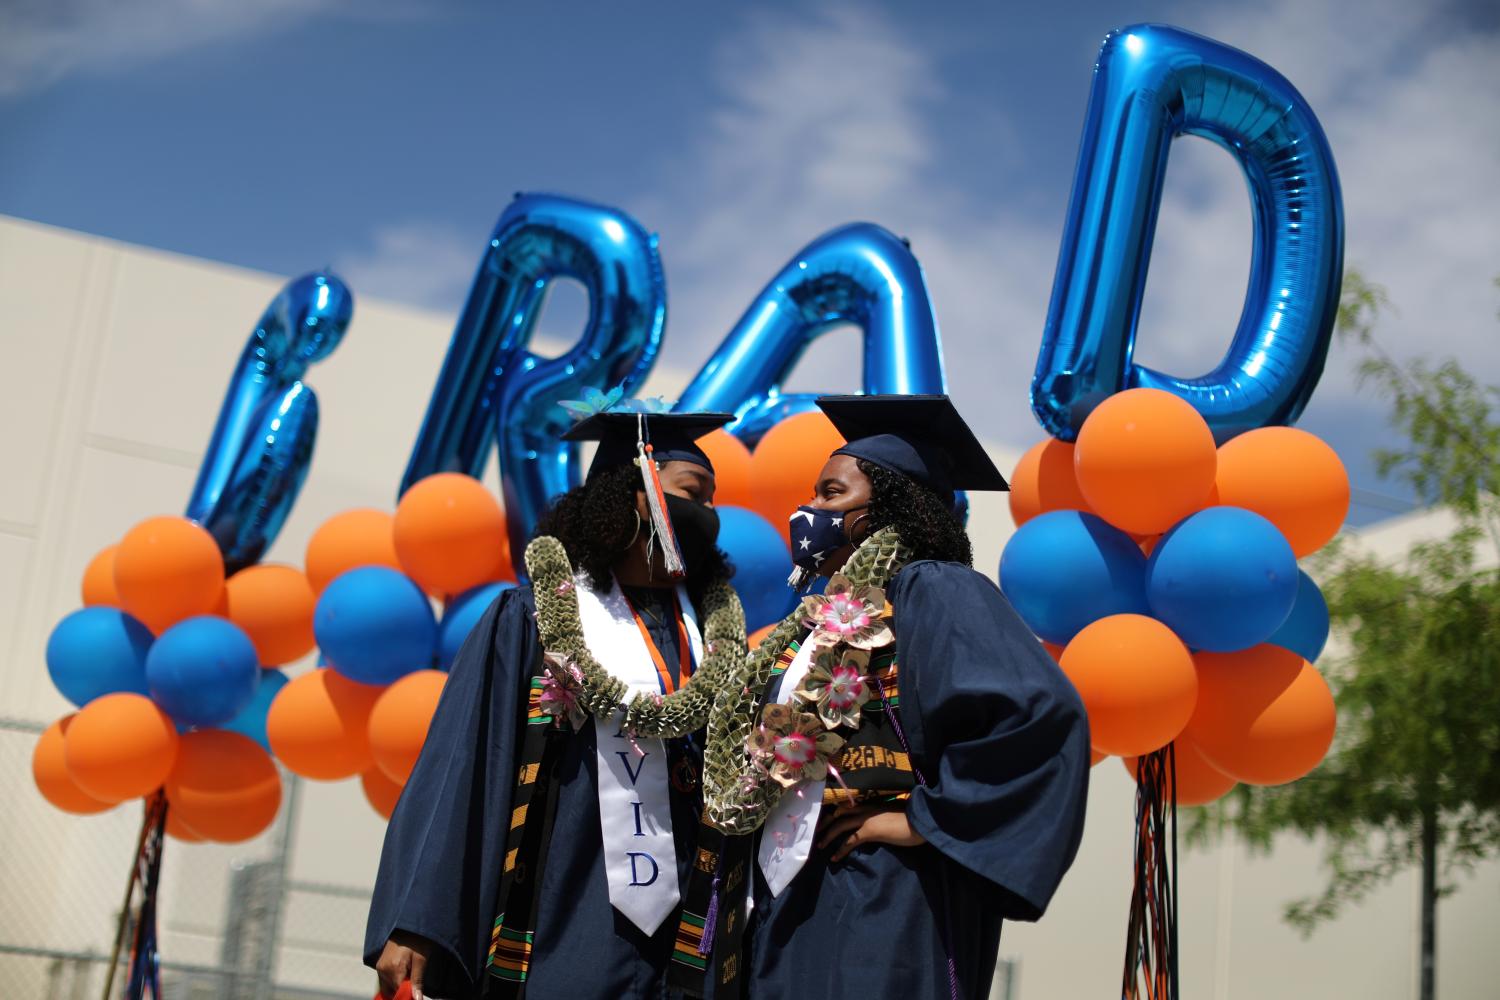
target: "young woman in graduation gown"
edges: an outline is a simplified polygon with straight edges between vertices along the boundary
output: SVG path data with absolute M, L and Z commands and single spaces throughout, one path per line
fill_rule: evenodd
M 561 497 L 541 522 L 525 556 L 530 585 L 505 591 L 477 624 L 456 658 L 420 758 L 392 816 L 382 853 L 367 929 L 364 960 L 378 972 L 383 997 L 409 977 L 415 995 L 428 997 L 661 998 L 701 809 L 701 735 L 715 691 L 744 662 L 744 621 L 717 538 L 713 469 L 695 439 L 728 421 L 729 415 L 608 413 L 591 416 L 568 436 L 601 441 L 584 485 Z
M 792 515 L 792 544 L 800 569 L 831 578 L 823 595 L 811 596 L 750 655 L 744 675 L 721 698 L 710 725 L 707 767 L 708 821 L 723 834 L 721 871 L 747 867 L 746 887 L 737 896 L 722 877 L 690 889 L 688 905 L 710 903 L 716 941 L 701 980 L 677 974 L 686 989 L 736 983 L 745 996 L 915 1000 L 989 996 L 1003 920 L 1038 920 L 1075 855 L 1082 833 L 1090 755 L 1085 713 L 1076 692 L 991 581 L 971 569 L 971 543 L 954 511 L 955 489 L 1006 489 L 1003 479 L 946 397 L 825 397 L 818 402 L 849 443 L 833 454 L 819 476 L 812 502 Z

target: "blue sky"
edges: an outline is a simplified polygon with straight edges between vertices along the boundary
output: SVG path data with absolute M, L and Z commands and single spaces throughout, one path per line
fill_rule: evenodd
M 1165 20 L 1247 50 L 1279 69 L 1307 95 L 1329 134 L 1345 188 L 1349 261 L 1389 288 L 1396 310 L 1380 328 L 1395 354 L 1454 355 L 1490 382 L 1500 381 L 1494 278 L 1500 267 L 1500 16 L 1493 5 L 1366 2 L 1355 16 L 1336 2 L 1044 4 L 942 2 L 724 3 L 678 0 L 415 2 L 404 0 L 15 0 L 0 7 L 0 213 L 289 275 L 331 263 L 362 293 L 456 314 L 490 228 L 514 190 L 554 190 L 620 206 L 660 234 L 669 292 L 668 353 L 695 369 L 781 263 L 824 229 L 865 218 L 909 236 L 927 272 L 946 342 L 952 394 L 986 436 L 1021 447 L 1040 437 L 1025 397 L 1045 314 L 1095 52 L 1106 30 L 1135 21 Z M 1221 151 L 1191 138 L 1174 147 L 1137 354 L 1143 362 L 1191 375 L 1218 360 L 1239 315 L 1249 252 L 1249 205 L 1237 169 Z M 1338 348 L 1302 425 L 1338 447 L 1361 490 L 1400 493 L 1376 480 L 1366 454 L 1384 438 L 1381 402 L 1355 389 L 1350 352 Z M 850 389 L 839 355 L 853 344 L 836 333 L 805 360 L 796 388 Z M 576 329 L 578 304 L 563 295 L 543 328 Z M 1357 521 L 1384 513 L 1364 504 Z

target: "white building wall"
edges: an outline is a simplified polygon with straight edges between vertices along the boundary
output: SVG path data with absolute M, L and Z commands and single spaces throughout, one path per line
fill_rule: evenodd
M 0 716 L 46 724 L 69 709 L 47 679 L 42 651 L 52 624 L 79 604 L 78 583 L 89 557 L 146 515 L 182 512 L 232 368 L 252 325 L 284 279 L 0 217 Z M 1306 941 L 1279 920 L 1284 903 L 1321 885 L 1317 847 L 1286 837 L 1270 858 L 1249 858 L 1239 844 L 1183 855 L 1179 871 L 1183 996 L 1197 998 L 1407 998 L 1415 992 L 1416 879 L 1405 874 Z M 342 346 L 305 378 L 321 398 L 321 424 L 316 458 L 301 499 L 268 558 L 298 564 L 310 533 L 328 516 L 352 506 L 390 507 L 451 333 L 452 319 L 386 304 L 356 288 L 356 317 Z M 106 948 L 140 816 L 133 806 L 90 819 L 62 816 L 42 801 L 28 774 L 32 737 L 6 733 L 0 741 L 7 809 L 0 810 L 0 856 L 7 889 L 0 897 L 0 942 L 97 952 Z M 1115 760 L 1096 767 L 1083 849 L 1047 917 L 1039 925 L 1008 925 L 1001 953 L 1020 962 L 1016 999 L 1111 997 L 1118 991 L 1131 863 L 1134 787 Z M 293 832 L 292 878 L 364 890 L 371 882 L 383 827 L 354 783 L 304 783 Z M 214 965 L 232 860 L 267 855 L 269 839 L 234 847 L 170 846 L 163 893 L 163 951 L 168 960 Z M 362 901 L 294 892 L 287 912 L 279 978 L 352 996 L 369 995 L 374 978 L 356 965 L 363 920 Z M 1439 984 L 1444 998 L 1494 997 L 1500 966 L 1492 929 L 1500 913 L 1500 865 L 1486 865 L 1439 908 Z M 978 568 L 992 574 L 1011 525 L 1003 497 L 976 496 L 972 523 Z M 1427 515 L 1391 521 L 1364 534 L 1379 550 L 1395 552 L 1434 521 Z M 52 995 L 22 959 L 0 951 L 0 977 L 18 997 Z M 661 368 L 646 393 L 674 396 L 690 374 Z M 1008 469 L 1017 456 L 996 449 L 997 463 Z

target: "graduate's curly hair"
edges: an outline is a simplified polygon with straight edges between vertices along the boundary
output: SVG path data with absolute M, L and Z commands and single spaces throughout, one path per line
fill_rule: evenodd
M 589 481 L 558 497 L 537 521 L 533 536 L 555 536 L 562 544 L 573 566 L 584 571 L 595 590 L 606 590 L 610 585 L 613 566 L 641 532 L 649 531 L 649 524 L 642 525 L 637 519 L 636 494 L 642 491 L 640 475 L 634 465 L 623 465 L 600 473 Z M 696 572 L 686 581 L 691 599 L 698 603 L 710 582 L 733 575 L 726 553 L 716 548 L 704 567 L 695 567 Z
M 967 566 L 972 566 L 972 545 L 965 529 L 948 504 L 933 491 L 908 477 L 860 458 L 856 465 L 871 481 L 871 497 L 868 509 L 868 527 L 871 532 L 886 527 L 894 527 L 904 543 L 913 550 L 912 560 L 932 559 L 957 562 Z

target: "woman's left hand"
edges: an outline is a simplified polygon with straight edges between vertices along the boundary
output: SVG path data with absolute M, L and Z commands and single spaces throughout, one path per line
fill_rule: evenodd
M 845 837 L 829 861 L 836 862 L 843 860 L 855 847 L 872 843 L 882 843 L 900 847 L 913 847 L 926 843 L 925 838 L 912 829 L 904 809 L 878 805 L 840 806 L 826 824 L 816 844 L 820 849 Z

